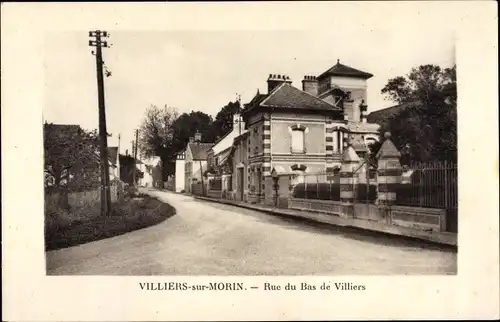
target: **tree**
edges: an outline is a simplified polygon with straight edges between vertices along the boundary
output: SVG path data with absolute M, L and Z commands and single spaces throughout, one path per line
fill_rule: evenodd
M 241 109 L 240 102 L 236 101 L 237 102 L 230 102 L 221 109 L 216 116 L 213 125 L 214 130 L 216 139 L 218 137 L 222 137 L 231 131 L 233 127 L 233 116 L 235 113 L 239 113 Z
M 175 160 L 176 154 L 183 150 L 189 141 L 189 137 L 194 137 L 196 131 L 201 131 L 203 142 L 214 142 L 215 136 L 212 124 L 212 117 L 202 112 L 196 111 L 189 113 L 184 113 L 179 116 L 176 109 L 166 106 L 162 109 L 152 105 L 146 111 L 145 116 L 141 124 L 140 129 L 139 142 L 142 153 L 145 157 L 159 156 L 161 160 L 163 177 L 161 181 L 167 181 L 168 177 L 175 174 Z
M 172 145 L 174 153 L 178 153 L 184 149 L 189 141 L 190 138 L 195 136 L 196 130 L 201 133 L 203 142 L 214 142 L 215 138 L 212 117 L 202 112 L 196 111 L 189 113 L 184 113 L 176 119 L 173 125 L 173 131 L 174 133 Z
M 387 84 L 381 91 L 388 99 L 400 104 L 406 104 L 406 108 L 401 108 L 399 112 L 387 120 L 381 127 L 381 135 L 387 131 L 391 132 L 393 141 L 399 148 L 403 150 L 404 162 L 417 161 L 446 160 L 456 162 L 457 154 L 457 143 L 456 128 L 457 124 L 456 105 L 456 67 L 442 69 L 441 67 L 433 65 L 424 65 L 413 69 L 406 77 L 397 77 L 389 80 Z
M 411 103 L 418 101 L 426 102 L 432 99 L 432 96 L 443 91 L 446 86 L 451 83 L 456 83 L 456 67 L 442 69 L 441 67 L 434 65 L 423 65 L 412 69 L 406 77 L 401 76 L 390 79 L 381 92 L 385 97 L 385 99 L 390 100 L 398 104 Z
M 150 157 L 168 155 L 169 150 L 168 147 L 171 141 L 170 136 L 173 135 L 173 130 L 172 125 L 178 116 L 178 113 L 176 109 L 166 105 L 162 108 L 152 105 L 145 111 L 145 115 L 139 129 L 139 147 L 141 152 L 141 156 L 146 157 Z
M 68 190 L 84 189 L 98 186 L 100 181 L 100 173 L 98 147 L 98 138 L 97 131 L 86 131 L 77 125 L 61 125 L 49 123 L 45 123 L 43 128 L 44 132 L 44 161 L 45 187 L 49 189 L 54 189 L 60 193 L 60 206 L 68 207 L 66 198 Z
M 120 164 L 120 178 L 122 181 L 127 183 L 131 185 L 133 184 L 133 178 L 134 166 L 136 170 L 136 184 L 140 178 L 143 178 L 143 174 L 134 163 L 134 159 L 132 156 L 128 155 L 124 155 L 120 154 L 119 156 Z
M 174 157 L 174 152 L 172 149 L 172 139 L 174 135 L 173 123 L 178 118 L 178 113 L 176 109 L 165 105 L 162 109 L 154 105 L 151 105 L 146 111 L 139 130 L 139 145 L 142 157 L 150 157 L 159 156 L 163 165 L 165 165 L 167 174 L 173 171 L 167 167 L 173 163 L 171 161 Z

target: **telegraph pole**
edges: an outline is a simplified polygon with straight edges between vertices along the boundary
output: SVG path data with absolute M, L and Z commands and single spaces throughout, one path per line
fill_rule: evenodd
M 237 100 L 239 108 L 238 115 L 238 135 L 241 135 L 241 113 L 241 95 L 237 94 Z
M 136 161 L 134 157 L 133 163 L 132 180 L 133 178 L 132 183 L 133 187 L 135 187 L 135 183 L 136 169 Z M 131 155 L 133 159 L 134 156 L 135 154 L 135 144 L 134 140 L 131 141 L 132 147 Z
M 101 180 L 101 215 L 109 215 L 111 210 L 111 204 L 109 180 L 109 165 L 107 141 L 107 131 L 106 124 L 105 103 L 103 75 L 103 70 L 102 47 L 108 47 L 107 41 L 101 39 L 109 37 L 106 31 L 95 30 L 97 31 L 90 31 L 88 36 L 92 39 L 89 42 L 89 46 L 96 47 L 96 53 L 95 51 L 96 61 L 98 95 L 99 125 L 100 146 Z

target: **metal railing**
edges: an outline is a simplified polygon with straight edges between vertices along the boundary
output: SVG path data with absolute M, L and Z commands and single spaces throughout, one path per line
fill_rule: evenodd
M 396 198 L 396 204 L 420 207 L 426 207 L 446 209 L 457 209 L 458 205 L 458 176 L 457 165 L 449 162 L 430 162 L 426 163 L 415 163 L 407 167 L 403 168 L 403 173 L 401 177 L 401 182 L 398 186 Z
M 320 173 L 305 173 L 296 175 L 292 180 L 293 189 L 292 193 L 294 198 L 325 200 L 340 200 L 340 176 L 338 173 L 334 174 L 335 173 L 318 172 Z

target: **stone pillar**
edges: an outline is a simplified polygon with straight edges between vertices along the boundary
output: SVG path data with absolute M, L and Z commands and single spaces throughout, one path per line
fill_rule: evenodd
M 345 217 L 353 217 L 354 213 L 354 191 L 356 182 L 356 178 L 354 172 L 358 165 L 359 165 L 360 159 L 352 146 L 348 145 L 343 154 L 340 172 L 340 198 L 342 205 L 342 215 Z
M 342 154 L 346 150 L 349 144 L 349 133 L 345 129 L 342 133 Z
M 402 168 L 399 160 L 400 156 L 400 153 L 391 140 L 391 134 L 387 131 L 384 135 L 385 139 L 376 155 L 378 162 L 377 175 L 378 173 L 377 184 L 377 203 L 382 206 L 391 206 L 396 200 L 397 188 L 401 180 Z
M 333 160 L 334 146 L 333 139 L 334 129 L 333 124 L 331 119 L 327 119 L 325 125 L 325 140 L 326 168 L 326 172 L 328 173 L 333 172 Z
M 338 127 L 334 127 L 333 130 L 332 139 L 333 151 L 335 154 L 339 153 L 338 146 Z

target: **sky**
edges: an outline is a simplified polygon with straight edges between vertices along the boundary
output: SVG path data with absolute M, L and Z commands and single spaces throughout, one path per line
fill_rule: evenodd
M 369 30 L 369 28 L 333 31 L 325 28 L 314 30 L 230 30 L 110 31 L 109 43 L 113 46 L 103 50 L 105 64 L 112 71 L 112 76 L 105 79 L 105 90 L 107 127 L 112 136 L 108 141 L 108 146 L 116 146 L 121 133 L 121 153 L 131 149 L 134 131 L 140 124 L 146 109 L 151 105 L 175 107 L 180 113 L 198 110 L 214 116 L 226 104 L 241 95 L 242 103 L 248 102 L 258 90 L 262 93 L 267 93 L 266 80 L 269 74 L 285 74 L 291 78 L 295 87 L 301 88 L 301 81 L 304 75 L 318 75 L 335 64 L 339 58 L 340 63 L 374 74 L 368 81 L 368 112 L 394 105 L 382 97 L 381 90 L 390 78 L 406 75 L 412 68 L 424 64 L 436 64 L 446 68 L 452 66 L 455 58 L 454 36 L 450 30 L 435 28 L 400 28 Z M 96 129 L 98 124 L 96 67 L 87 31 L 63 31 L 46 33 L 44 46 L 45 100 L 43 115 L 45 121 L 61 124 L 78 124 L 87 129 Z

